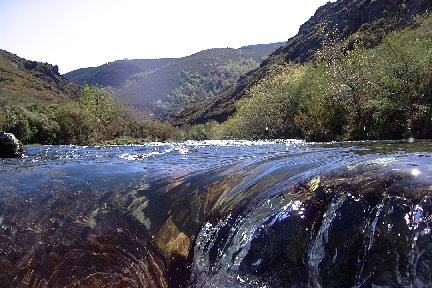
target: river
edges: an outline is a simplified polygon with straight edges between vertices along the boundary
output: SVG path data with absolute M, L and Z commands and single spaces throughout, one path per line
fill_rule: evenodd
M 276 141 L 212 141 L 172 143 L 152 143 L 128 146 L 28 146 L 26 156 L 21 159 L 0 159 L 0 287 L 432 287 L 432 142 L 420 141 L 413 143 L 384 141 L 378 142 L 310 143 L 294 140 Z

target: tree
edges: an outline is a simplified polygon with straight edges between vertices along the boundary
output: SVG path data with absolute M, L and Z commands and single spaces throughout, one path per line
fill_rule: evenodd
M 299 101 L 304 79 L 305 66 L 297 65 L 287 65 L 276 67 L 261 81 L 251 88 L 248 92 L 248 97 L 241 100 L 237 103 L 237 113 L 219 127 L 219 132 L 228 137 L 235 138 L 260 139 L 263 138 L 294 138 L 299 136 L 299 129 L 295 125 L 294 118 L 298 110 Z
M 33 105 L 29 107 L 13 106 L 6 109 L 6 130 L 14 134 L 25 143 L 51 144 L 55 142 L 60 128 L 57 122 L 38 110 L 41 107 L 37 105 Z
M 112 122 L 120 122 L 118 119 L 114 120 L 116 113 L 114 113 L 117 107 L 113 95 L 107 90 L 97 85 L 93 86 L 84 85 L 79 101 L 80 107 L 84 110 L 88 112 L 95 122 L 94 124 L 97 128 L 98 135 L 94 135 L 96 140 L 106 139 L 115 137 L 116 132 L 113 133 L 113 127 Z
M 89 113 L 88 111 L 80 109 L 77 105 L 72 104 L 60 107 L 56 112 L 56 118 L 60 128 L 58 139 L 58 143 L 63 144 L 77 144 L 75 145 L 91 144 L 95 143 L 98 139 L 97 131 L 94 119 Z

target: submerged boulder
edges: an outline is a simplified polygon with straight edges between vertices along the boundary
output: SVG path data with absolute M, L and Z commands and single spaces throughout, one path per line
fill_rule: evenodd
M 0 132 L 0 158 L 10 158 L 21 157 L 25 151 L 24 147 L 16 137 L 12 133 Z

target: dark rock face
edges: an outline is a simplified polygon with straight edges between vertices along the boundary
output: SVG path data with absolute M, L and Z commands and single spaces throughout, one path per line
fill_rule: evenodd
M 329 42 L 333 41 L 340 42 L 348 38 L 353 34 L 357 32 L 370 33 L 374 33 L 374 40 L 363 38 L 359 38 L 367 45 L 373 46 L 379 43 L 382 37 L 390 31 L 402 28 L 410 24 L 414 16 L 428 12 L 432 7 L 432 0 L 415 0 L 413 1 L 401 0 L 392 1 L 388 0 L 354 0 L 352 1 L 337 1 L 332 3 L 328 3 L 317 10 L 314 16 L 301 26 L 297 35 L 289 40 L 285 46 L 271 55 L 264 63 L 264 65 L 272 63 L 289 62 L 291 61 L 299 63 L 304 62 L 313 58 L 316 51 Z
M 21 157 L 25 151 L 24 147 L 12 133 L 10 133 L 0 132 L 0 158 L 12 158 Z
M 368 287 L 372 285 L 389 285 L 400 286 L 430 283 L 431 276 L 427 269 L 431 268 L 432 260 L 429 252 L 419 255 L 417 251 L 430 251 L 431 242 L 428 236 L 422 235 L 422 228 L 415 231 L 406 216 L 417 212 L 415 205 L 404 199 L 390 197 L 377 203 L 363 197 L 342 197 L 334 194 L 331 201 L 327 205 L 331 208 L 324 213 L 319 209 L 306 210 L 303 220 L 300 215 L 277 222 L 267 231 L 253 241 L 251 249 L 241 264 L 241 271 L 263 278 L 274 287 L 298 287 L 295 285 L 317 287 Z M 313 222 L 315 218 L 322 223 Z
M 298 34 L 288 40 L 285 46 L 281 47 L 264 60 L 259 68 L 246 74 L 236 83 L 217 96 L 204 103 L 193 105 L 182 111 L 174 117 L 173 122 L 177 124 L 184 124 L 185 119 L 191 123 L 204 123 L 210 120 L 224 121 L 236 111 L 235 103 L 247 95 L 247 91 L 261 79 L 265 76 L 272 66 L 290 62 L 301 63 L 314 59 L 316 52 L 325 46 L 346 41 L 349 49 L 351 38 L 357 31 L 361 41 L 367 46 L 372 47 L 378 44 L 386 33 L 403 28 L 410 24 L 414 16 L 432 11 L 432 0 L 340 0 L 335 2 L 330 2 L 320 7 L 312 17 L 300 27 Z

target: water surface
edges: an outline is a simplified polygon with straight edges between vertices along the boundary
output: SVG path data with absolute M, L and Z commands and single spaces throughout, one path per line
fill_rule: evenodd
M 360 142 L 323 144 L 292 140 L 288 141 L 215 141 L 172 143 L 149 143 L 144 145 L 91 147 L 71 146 L 28 146 L 25 159 L 0 159 L 0 287 L 60 287 L 164 287 L 168 286 L 217 287 L 330 287 L 413 286 L 431 285 L 432 241 L 431 237 L 432 167 L 430 142 Z

